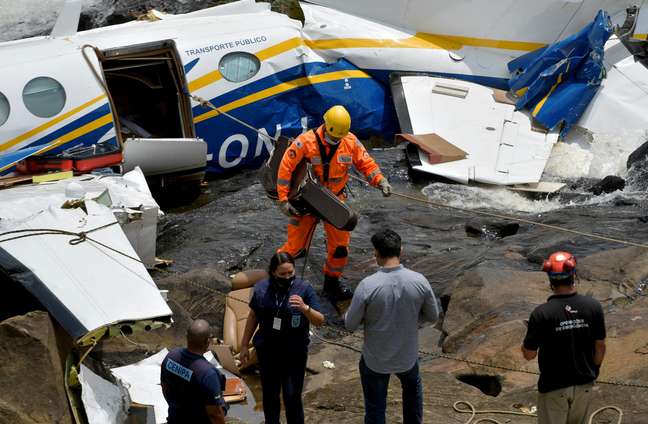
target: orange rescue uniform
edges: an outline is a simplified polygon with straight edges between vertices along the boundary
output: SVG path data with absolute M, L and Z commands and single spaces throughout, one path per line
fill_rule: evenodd
M 341 139 L 333 156 L 328 162 L 328 179 L 324 174 L 324 170 L 327 159 L 322 157 L 319 142 L 323 146 L 326 156 L 330 156 L 332 147 L 325 140 L 324 125 L 314 130 L 306 132 L 297 137 L 284 154 L 278 171 L 277 189 L 279 201 L 287 201 L 293 172 L 299 163 L 304 159 L 311 163 L 314 172 L 320 184 L 328 188 L 342 200 L 346 199 L 344 189 L 348 180 L 349 169 L 352 165 L 365 176 L 371 185 L 377 186 L 384 177 L 376 163 L 359 140 L 351 133 Z M 327 239 L 327 260 L 324 267 L 324 275 L 336 278 L 340 277 L 347 262 L 350 237 L 350 232 L 339 230 L 330 224 L 325 222 L 324 227 Z M 296 257 L 303 253 L 313 233 L 318 219 L 311 215 L 304 215 L 290 218 L 287 229 L 288 238 L 286 243 L 277 250 L 287 252 Z M 318 141 L 315 131 L 319 137 Z

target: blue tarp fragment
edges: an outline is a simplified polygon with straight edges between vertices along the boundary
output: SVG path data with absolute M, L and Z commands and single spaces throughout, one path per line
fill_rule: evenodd
M 603 60 L 604 46 L 613 30 L 609 15 L 601 9 L 594 21 L 577 33 L 561 41 L 529 53 L 509 62 L 508 67 L 512 74 L 509 83 L 509 89 L 521 96 L 516 103 L 517 110 L 527 108 L 539 123 L 550 129 L 556 128 L 559 124 L 564 123 L 561 133 L 561 137 L 567 133 L 573 124 L 577 122 L 598 90 L 605 75 Z

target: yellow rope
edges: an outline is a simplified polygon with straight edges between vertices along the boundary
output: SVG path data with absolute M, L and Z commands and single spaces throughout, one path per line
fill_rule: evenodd
M 477 414 L 499 414 L 532 417 L 537 417 L 537 414 L 505 410 L 477 410 L 470 402 L 461 400 L 454 403 L 452 408 L 459 413 L 470 413 L 471 415 L 467 421 L 463 424 L 477 424 L 481 423 L 504 424 L 493 418 L 486 417 L 473 421 Z M 588 424 L 592 424 L 595 417 L 600 413 L 606 410 L 613 410 L 618 413 L 618 420 L 616 424 L 622 424 L 623 413 L 621 409 L 615 406 L 605 406 L 598 409 L 591 414 L 589 419 Z M 464 405 L 468 408 L 460 408 L 460 405 Z
M 495 424 L 502 424 L 501 422 L 496 420 L 492 418 L 481 418 L 473 422 L 473 420 L 477 414 L 500 414 L 521 416 L 532 417 L 536 417 L 536 414 L 515 411 L 505 410 L 477 410 L 470 402 L 461 400 L 453 403 L 453 408 L 456 412 L 461 413 L 469 413 L 471 414 L 470 418 L 463 424 L 473 424 L 484 423 L 489 422 Z M 460 409 L 459 405 L 464 405 L 469 409 Z
M 598 409 L 592 413 L 589 419 L 588 424 L 593 424 L 593 420 L 595 417 L 597 415 L 603 411 L 608 409 L 616 411 L 618 414 L 618 420 L 616 424 L 620 424 L 622 423 L 623 413 L 621 409 L 615 406 L 605 406 Z

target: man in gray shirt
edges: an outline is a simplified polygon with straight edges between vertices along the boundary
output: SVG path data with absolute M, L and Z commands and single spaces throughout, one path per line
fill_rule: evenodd
M 432 322 L 437 320 L 439 313 L 437 301 L 429 283 L 423 275 L 408 269 L 400 264 L 401 246 L 401 238 L 396 232 L 387 229 L 373 235 L 371 239 L 377 263 L 381 268 L 378 272 L 362 280 L 356 289 L 350 306 L 345 316 L 345 324 L 348 330 L 355 330 L 364 323 L 364 344 L 359 366 L 365 402 L 365 424 L 385 424 L 386 401 L 390 374 L 396 374 L 402 384 L 403 412 L 403 424 L 422 423 L 422 387 L 418 364 L 418 324 L 420 319 Z

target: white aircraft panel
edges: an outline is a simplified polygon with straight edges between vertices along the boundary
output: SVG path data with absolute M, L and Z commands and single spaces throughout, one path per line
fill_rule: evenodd
M 648 130 L 648 69 L 630 55 L 626 48 L 616 38 L 606 43 L 605 59 L 607 74 L 599 90 L 580 119 L 577 125 L 595 133 L 609 134 L 621 131 L 627 131 Z
M 467 159 L 439 164 L 430 164 L 426 153 L 419 152 L 422 164 L 414 168 L 463 183 L 473 181 L 492 184 L 506 185 L 538 182 L 553 145 L 557 140 L 558 134 L 535 131 L 531 129 L 531 120 L 526 114 L 515 111 L 513 105 L 495 102 L 492 89 L 472 83 L 448 79 L 421 76 L 401 77 L 407 109 L 414 134 L 436 134 L 468 153 Z M 466 93 L 465 97 L 458 95 L 462 91 Z
M 574 33 L 592 21 L 600 9 L 606 10 L 614 17 L 618 15 L 622 21 L 625 8 L 641 2 L 626 0 L 455 0 L 451 1 L 443 0 L 309 0 L 309 2 L 398 27 L 419 32 L 473 37 L 493 40 L 522 41 L 541 43 L 552 43 L 563 37 Z

